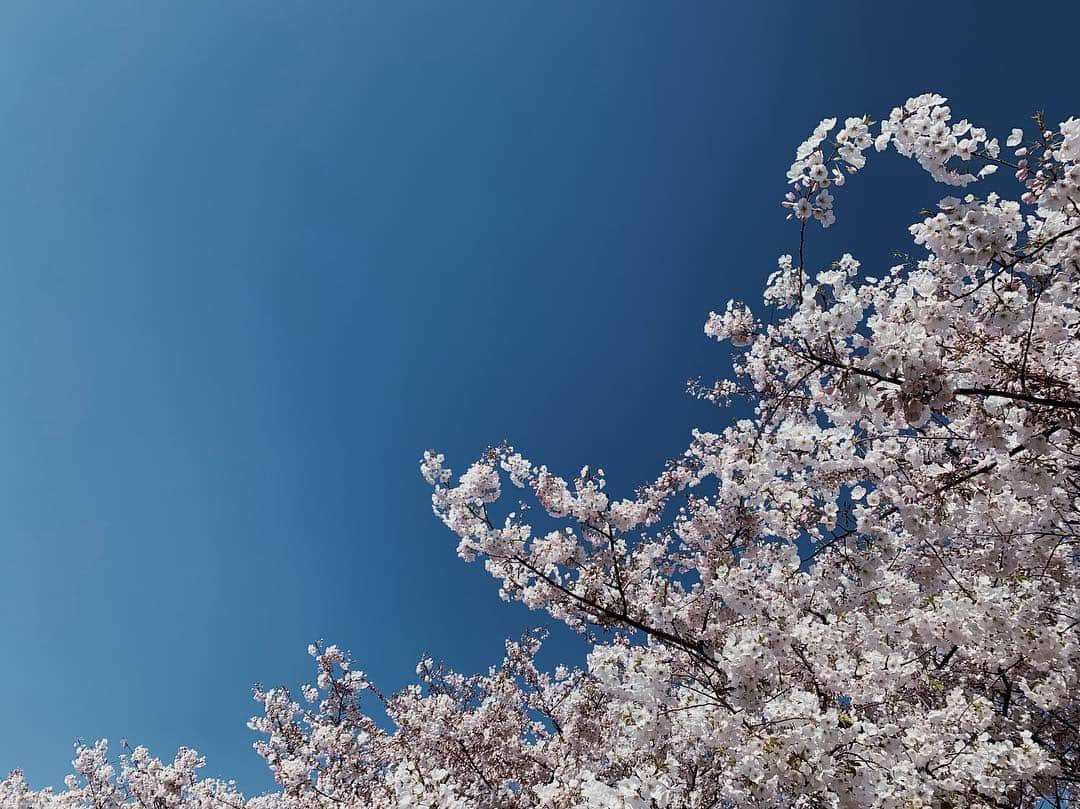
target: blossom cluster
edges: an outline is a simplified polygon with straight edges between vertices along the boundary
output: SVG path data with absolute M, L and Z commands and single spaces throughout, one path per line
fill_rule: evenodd
M 244 800 L 232 785 L 194 776 L 202 760 L 186 749 L 168 766 L 136 748 L 110 764 L 104 744 L 81 748 L 65 791 L 32 791 L 18 772 L 0 784 L 1 809 L 105 809 L 365 807 L 452 807 L 456 809 L 704 809 L 708 807 L 1066 807 L 1080 799 L 1080 174 L 1080 120 L 1009 133 L 1012 163 L 983 129 L 952 118 L 944 97 L 926 93 L 893 110 L 875 139 L 869 118 L 825 119 L 798 151 L 785 204 L 799 221 L 835 222 L 831 191 L 865 164 L 868 147 L 893 148 L 948 186 L 965 186 L 1007 164 L 1023 187 L 1021 198 L 947 196 L 909 229 L 919 254 L 869 273 L 850 253 L 808 269 L 805 253 L 781 256 L 765 287 L 766 319 L 739 302 L 709 315 L 704 332 L 735 347 L 734 377 L 691 387 L 706 399 L 748 395 L 754 412 L 719 432 L 695 430 L 687 450 L 628 498 L 610 495 L 603 469 L 563 476 L 506 445 L 488 450 L 456 478 L 439 452 L 426 452 L 421 463 L 435 513 L 457 537 L 461 559 L 483 562 L 505 598 L 544 612 L 584 635 L 591 647 L 585 666 L 542 671 L 535 662 L 541 633 L 507 644 L 505 660 L 482 675 L 461 675 L 423 658 L 416 684 L 385 696 L 334 646 L 313 645 L 317 680 L 299 691 L 256 689 L 258 746 L 280 787 L 269 795 Z
M 854 173 L 863 167 L 866 161 L 863 153 L 872 145 L 868 118 L 847 118 L 831 145 L 830 155 L 826 156 L 823 147 L 837 123 L 835 118 L 823 119 L 809 138 L 798 147 L 795 160 L 788 172 L 788 181 L 796 188 L 785 196 L 784 206 L 792 210 L 790 215 L 804 221 L 813 217 L 824 227 L 830 227 L 836 220 L 833 210 L 833 197 L 827 188 L 844 184 L 847 173 Z

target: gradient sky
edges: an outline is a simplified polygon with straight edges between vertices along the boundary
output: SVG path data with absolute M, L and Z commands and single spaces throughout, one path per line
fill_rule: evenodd
M 470 672 L 499 661 L 503 642 L 545 617 L 498 601 L 496 581 L 456 560 L 452 537 L 434 518 L 416 465 L 424 448 L 439 447 L 457 469 L 503 438 L 568 476 L 586 463 L 606 468 L 613 494 L 626 494 L 685 447 L 692 424 L 719 430 L 730 416 L 684 395 L 687 377 L 723 373 L 729 353 L 702 338 L 704 316 L 732 296 L 754 301 L 778 254 L 792 251 L 796 232 L 777 205 L 795 147 L 824 115 L 883 114 L 910 95 L 934 89 L 949 96 L 958 115 L 1005 133 L 1040 108 L 1054 123 L 1080 111 L 1076 55 L 1080 3 L 1040 4 L 1039 18 L 1018 24 L 1014 4 L 795 3 L 489 2 L 8 2 L 0 5 L 0 619 L 0 771 L 20 765 L 37 786 L 60 783 L 75 739 L 128 738 L 164 757 L 186 743 L 208 756 L 207 770 L 256 793 L 271 784 L 246 727 L 252 683 L 297 685 L 310 679 L 306 644 L 319 637 L 346 647 L 387 691 L 407 683 L 422 650 Z M 822 265 L 849 249 L 870 269 L 888 266 L 918 210 L 944 195 L 912 164 L 889 155 L 837 195 L 838 226 L 813 236 L 809 257 Z M 556 637 L 549 659 L 577 648 Z

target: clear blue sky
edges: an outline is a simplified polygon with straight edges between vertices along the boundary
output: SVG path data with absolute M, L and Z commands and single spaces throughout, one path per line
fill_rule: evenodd
M 686 378 L 723 370 L 728 352 L 703 340 L 703 317 L 733 296 L 754 300 L 778 253 L 791 251 L 794 232 L 777 205 L 794 147 L 824 115 L 881 114 L 910 95 L 933 89 L 949 95 L 958 113 L 1002 132 L 1040 107 L 1055 121 L 1080 112 L 1075 43 L 1080 4 L 1041 5 L 1024 45 L 1013 4 L 792 3 L 488 2 L 452 3 L 132 2 L 9 2 L 0 6 L 0 532 L 4 576 L 0 594 L 0 770 L 21 766 L 38 786 L 62 780 L 75 738 L 128 737 L 164 756 L 186 743 L 208 755 L 208 773 L 234 777 L 250 792 L 270 784 L 246 726 L 253 682 L 296 685 L 310 678 L 306 643 L 320 637 L 348 648 L 387 690 L 406 683 L 422 650 L 469 671 L 498 661 L 503 641 L 543 618 L 501 603 L 483 568 L 457 563 L 451 537 L 432 515 L 416 462 L 424 448 L 439 447 L 457 467 L 506 438 L 536 459 L 570 474 L 586 462 L 605 467 L 615 493 L 626 493 L 685 447 L 691 424 L 719 429 L 728 416 L 684 396 Z M 812 246 L 821 263 L 853 247 L 868 266 L 885 267 L 917 210 L 941 196 L 914 166 L 889 157 L 836 197 L 840 224 Z

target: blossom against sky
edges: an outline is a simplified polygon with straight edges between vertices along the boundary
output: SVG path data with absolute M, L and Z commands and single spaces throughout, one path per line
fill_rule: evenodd
M 824 110 L 877 112 L 932 88 L 1000 135 L 1037 108 L 1062 117 L 1076 113 L 1068 47 L 1024 38 L 1010 7 L 984 3 L 938 6 L 932 19 L 873 4 L 734 8 L 727 4 L 382 4 L 304 8 L 284 3 L 6 5 L 0 11 L 0 58 L 4 184 L 0 197 L 0 368 L 8 386 L 0 432 L 5 576 L 0 609 L 6 664 L 0 673 L 0 770 L 21 765 L 36 784 L 60 782 L 75 738 L 128 737 L 161 753 L 191 743 L 208 757 L 208 772 L 238 777 L 249 792 L 266 785 L 265 765 L 250 751 L 250 685 L 300 682 L 308 675 L 307 643 L 321 637 L 347 648 L 386 690 L 410 680 L 421 651 L 471 672 L 500 659 L 504 640 L 543 618 L 495 600 L 496 583 L 454 558 L 453 543 L 433 518 L 415 460 L 431 445 L 458 458 L 505 439 L 569 473 L 601 461 L 613 494 L 650 478 L 664 459 L 685 447 L 687 424 L 726 423 L 726 416 L 684 395 L 685 380 L 725 365 L 700 333 L 705 314 L 731 298 L 753 298 L 789 241 L 774 178 L 792 161 L 792 133 L 809 132 Z M 884 161 L 845 194 L 843 245 L 867 266 L 889 262 L 888 248 L 907 248 L 909 234 L 886 229 L 915 218 L 931 182 L 902 161 Z M 1063 3 L 1029 35 L 1065 37 L 1080 24 L 1080 13 Z

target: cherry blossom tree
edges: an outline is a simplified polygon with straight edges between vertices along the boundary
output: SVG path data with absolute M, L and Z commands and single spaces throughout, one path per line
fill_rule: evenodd
M 280 790 L 247 800 L 229 783 L 196 777 L 202 759 L 185 749 L 168 765 L 136 747 L 111 760 L 104 743 L 79 748 L 65 791 L 31 791 L 18 771 L 0 784 L 2 809 L 115 809 L 351 807 L 852 807 L 1064 807 L 1077 800 L 1080 780 L 1080 544 L 1080 119 L 1011 130 L 1005 144 L 952 113 L 941 95 L 910 98 L 878 125 L 866 118 L 825 119 L 797 150 L 783 204 L 799 233 L 765 285 L 763 317 L 736 301 L 707 318 L 705 334 L 735 347 L 734 375 L 714 382 L 691 381 L 691 393 L 718 404 L 745 397 L 753 413 L 719 433 L 694 430 L 689 448 L 630 498 L 609 497 L 602 469 L 564 478 L 506 445 L 489 450 L 455 479 L 438 452 L 425 453 L 420 469 L 433 488 L 433 509 L 458 538 L 458 556 L 482 563 L 501 584 L 501 597 L 547 612 L 590 640 L 587 666 L 541 671 L 535 663 L 541 632 L 508 644 L 502 665 L 469 677 L 422 659 L 416 685 L 386 696 L 335 646 L 312 645 L 318 678 L 295 696 L 286 689 L 255 690 L 263 713 L 250 722 Z M 891 148 L 946 185 L 962 189 L 1004 167 L 1023 185 L 1019 200 L 957 191 L 909 228 L 917 250 L 869 273 L 848 253 L 833 261 L 811 256 L 814 227 L 835 224 L 834 196 L 874 152 Z

